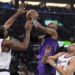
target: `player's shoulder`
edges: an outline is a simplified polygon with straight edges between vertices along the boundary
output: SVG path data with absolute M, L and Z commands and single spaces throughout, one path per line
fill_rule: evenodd
M 69 64 L 71 64 L 75 65 L 75 55 L 70 57 Z
M 71 64 L 71 62 L 75 62 L 75 55 L 71 57 L 70 62 Z

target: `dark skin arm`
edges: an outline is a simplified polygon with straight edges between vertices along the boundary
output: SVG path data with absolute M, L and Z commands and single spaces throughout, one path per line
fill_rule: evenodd
M 58 37 L 58 35 L 55 29 L 51 28 L 44 27 L 44 26 L 40 24 L 37 20 L 38 16 L 39 15 L 37 11 L 33 10 L 29 10 L 26 15 L 28 17 L 30 17 L 31 21 L 32 19 L 33 24 L 35 27 L 36 28 L 37 28 L 41 31 L 49 35 L 50 35 L 50 37 L 56 40 Z
M 28 48 L 30 40 L 30 33 L 32 29 L 32 23 L 29 21 L 27 21 L 25 25 L 26 33 L 25 37 L 23 42 L 21 42 L 17 40 L 4 40 L 2 44 L 2 47 L 7 48 L 13 48 L 17 50 L 22 50 L 20 49 L 24 50 Z
M 39 23 L 36 19 L 32 19 L 33 23 L 36 27 L 37 28 L 41 30 L 43 32 L 49 35 L 54 39 L 57 39 L 58 38 L 58 34 L 57 34 L 56 30 L 52 29 L 54 28 L 49 28 L 45 27 Z
M 14 22 L 18 17 L 19 16 L 25 13 L 24 7 L 23 4 L 21 4 L 18 9 L 17 12 L 6 21 L 3 26 L 4 32 L 4 37 L 5 39 L 8 35 L 8 31 L 7 30 L 12 26 Z
M 21 4 L 18 9 L 17 12 L 6 21 L 3 26 L 6 30 L 12 25 L 19 15 L 21 15 L 25 13 L 24 6 L 25 5 Z
M 39 15 L 37 11 L 33 12 L 30 12 L 30 14 L 33 24 L 35 27 L 36 28 L 37 28 L 41 31 L 49 35 L 50 35 L 51 38 L 56 39 L 58 38 L 58 35 L 55 29 L 49 27 L 45 27 L 42 25 L 37 21 L 38 15 Z

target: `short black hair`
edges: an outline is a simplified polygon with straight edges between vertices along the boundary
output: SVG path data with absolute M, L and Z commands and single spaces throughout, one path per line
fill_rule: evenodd
M 0 38 L 4 38 L 4 32 L 5 30 L 3 26 L 0 26 Z

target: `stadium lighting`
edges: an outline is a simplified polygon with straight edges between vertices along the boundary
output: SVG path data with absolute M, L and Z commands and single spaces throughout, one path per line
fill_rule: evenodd
M 19 1 L 19 4 L 21 4 L 21 1 Z
M 10 2 L 12 0 L 0 0 L 0 2 Z
M 42 2 L 37 2 L 31 1 L 25 1 L 26 4 L 33 5 L 38 5 Z
M 75 9 L 75 5 L 74 3 L 74 7 Z
M 46 6 L 55 7 L 66 7 L 67 5 L 68 4 L 56 3 L 46 3 Z

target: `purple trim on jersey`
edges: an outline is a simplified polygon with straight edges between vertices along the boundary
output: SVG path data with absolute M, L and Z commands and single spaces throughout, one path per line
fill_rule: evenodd
M 38 72 L 39 74 L 37 75 L 53 75 L 51 74 L 55 75 L 55 71 L 56 72 L 54 68 L 52 67 L 51 66 L 49 72 L 51 73 L 47 74 L 46 71 L 47 67 L 43 64 L 42 65 L 41 60 L 44 54 L 45 49 L 47 45 L 50 45 L 51 47 L 52 52 L 48 54 L 50 55 L 48 56 L 51 56 L 55 54 L 56 52 L 56 50 L 58 46 L 57 41 L 53 39 L 49 38 L 45 38 L 44 43 L 40 48 L 40 50 L 38 56 L 39 61 L 38 64 Z
M 50 38 L 46 38 L 44 41 L 44 43 L 40 48 L 38 56 L 39 56 L 39 59 L 41 59 L 44 54 L 45 49 L 47 45 L 50 45 L 52 49 L 51 48 L 52 52 L 51 51 L 49 55 L 54 55 L 56 53 L 56 49 L 58 45 L 56 40 Z

